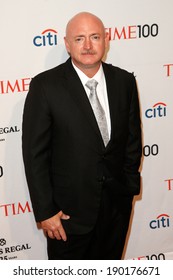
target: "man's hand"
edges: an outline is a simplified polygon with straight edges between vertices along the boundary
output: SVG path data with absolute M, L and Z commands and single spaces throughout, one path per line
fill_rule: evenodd
M 62 225 L 61 220 L 62 219 L 66 220 L 70 219 L 70 217 L 62 212 L 63 211 L 61 211 L 57 213 L 57 214 L 50 218 L 40 222 L 41 226 L 42 229 L 46 232 L 49 237 L 53 239 L 55 238 L 59 240 L 63 240 L 66 241 L 67 239 L 66 233 Z

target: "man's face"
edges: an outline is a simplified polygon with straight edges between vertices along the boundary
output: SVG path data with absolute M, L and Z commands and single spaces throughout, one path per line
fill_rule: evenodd
M 84 17 L 79 17 L 73 20 L 69 25 L 67 29 L 67 32 L 65 40 L 66 48 L 72 59 L 74 63 L 79 69 L 83 70 L 91 68 L 98 67 L 105 53 L 106 48 L 108 43 L 108 37 L 101 22 L 96 18 L 89 16 L 82 16 Z

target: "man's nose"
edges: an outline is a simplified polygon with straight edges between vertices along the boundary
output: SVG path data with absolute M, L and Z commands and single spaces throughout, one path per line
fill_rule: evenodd
M 92 47 L 92 43 L 90 39 L 88 38 L 89 39 L 85 39 L 84 46 L 85 49 L 91 49 Z

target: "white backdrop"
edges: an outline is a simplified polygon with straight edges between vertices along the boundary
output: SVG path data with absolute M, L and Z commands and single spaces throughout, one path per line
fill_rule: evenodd
M 173 133 L 172 129 L 173 111 L 173 38 L 172 33 L 173 19 L 172 15 L 173 5 L 172 0 L 147 0 L 143 1 L 135 0 L 90 0 L 86 1 L 76 0 L 14 0 L 0 0 L 1 15 L 0 20 L 0 33 L 1 37 L 0 52 L 0 259 L 47 259 L 45 238 L 42 232 L 36 227 L 24 174 L 21 150 L 21 130 L 23 106 L 31 78 L 38 73 L 64 62 L 68 56 L 65 49 L 63 39 L 67 21 L 76 13 L 82 11 L 88 11 L 96 14 L 102 19 L 110 36 L 110 48 L 106 61 L 134 73 L 138 84 L 141 107 L 141 114 L 143 129 L 143 147 L 144 154 L 141 167 L 142 173 L 142 192 L 134 201 L 134 210 L 123 259 L 173 259 L 173 167 L 172 163 L 173 151 Z

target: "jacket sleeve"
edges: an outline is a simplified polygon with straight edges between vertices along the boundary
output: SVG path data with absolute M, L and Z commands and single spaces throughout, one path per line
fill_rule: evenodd
M 132 191 L 131 192 L 135 194 L 139 194 L 140 188 L 140 174 L 139 170 L 141 159 L 142 150 L 141 135 L 141 125 L 140 114 L 139 103 L 137 87 L 135 78 L 132 74 L 132 88 L 130 104 L 129 117 L 128 130 L 128 134 L 126 146 L 125 157 L 124 166 L 125 184 L 128 189 Z
M 44 83 L 41 79 L 41 82 L 37 76 L 31 80 L 30 89 L 25 102 L 23 114 L 22 133 L 22 144 L 23 158 L 26 176 L 35 218 L 37 222 L 42 221 L 56 214 L 60 210 L 53 200 L 52 189 L 51 176 L 50 172 L 51 156 L 51 122 L 52 122 L 47 99 L 46 98 Z

